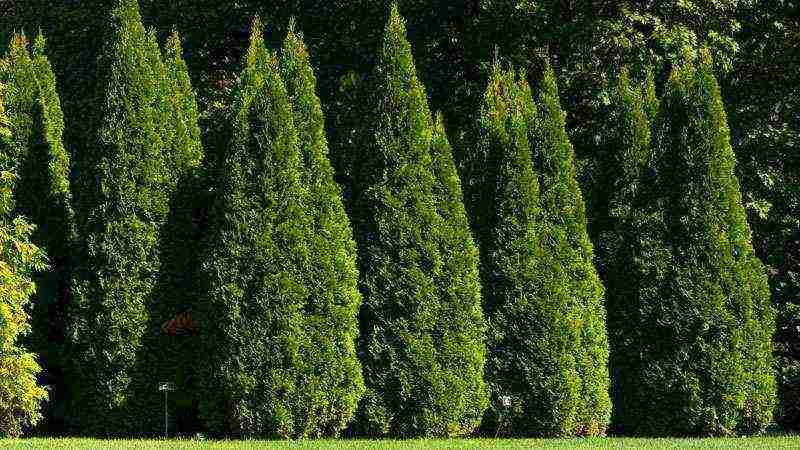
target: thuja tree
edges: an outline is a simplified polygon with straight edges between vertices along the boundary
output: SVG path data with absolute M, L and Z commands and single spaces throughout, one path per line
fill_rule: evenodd
M 53 71 L 44 53 L 44 38 L 40 35 L 36 38 L 32 56 L 29 51 L 27 38 L 18 35 L 13 38 L 3 66 L 0 70 L 0 82 L 6 86 L 3 98 L 8 125 L 4 151 L 13 161 L 13 169 L 17 177 L 14 193 L 15 214 L 24 215 L 35 227 L 31 237 L 32 242 L 48 253 L 48 268 L 34 273 L 38 289 L 32 301 L 32 332 L 27 338 L 29 348 L 40 355 L 44 363 L 46 381 L 55 387 L 51 393 L 51 406 L 63 397 L 62 349 L 64 341 L 65 310 L 69 300 L 70 251 L 74 236 L 74 228 L 69 181 L 69 156 L 62 143 L 63 119 Z
M 40 406 L 48 395 L 46 390 L 37 384 L 37 377 L 41 370 L 35 356 L 22 346 L 21 338 L 30 331 L 29 317 L 27 311 L 32 296 L 37 288 L 33 280 L 33 272 L 45 270 L 45 254 L 31 242 L 35 227 L 15 213 L 14 192 L 18 179 L 16 172 L 18 165 L 18 156 L 16 152 L 14 122 L 4 111 L 9 87 L 6 80 L 0 79 L 0 375 L 0 436 L 18 436 L 24 427 L 34 425 L 41 419 Z M 4 74 L 10 67 L 7 60 L 0 59 L 0 74 Z
M 364 301 L 360 317 L 360 352 L 367 390 L 360 406 L 356 431 L 367 434 L 405 436 L 468 434 L 477 426 L 486 404 L 486 393 L 482 376 L 484 360 L 483 339 L 485 326 L 480 309 L 480 294 L 476 277 L 476 255 L 466 224 L 459 186 L 441 125 L 435 125 L 428 106 L 425 91 L 417 76 L 405 29 L 405 23 L 394 5 L 391 10 L 373 79 L 373 140 L 367 144 L 369 163 L 362 165 L 354 211 L 356 234 L 359 240 Z
M 306 178 L 291 104 L 276 57 L 266 48 L 258 20 L 254 22 L 236 107 L 232 141 L 225 160 L 218 202 L 214 210 L 214 222 L 202 268 L 203 295 L 197 308 L 202 342 L 200 415 L 212 433 L 246 436 L 301 437 L 335 433 L 347 420 L 354 397 L 359 393 L 356 361 L 331 361 L 333 351 L 342 350 L 344 359 L 354 351 L 346 339 L 353 336 L 351 318 L 355 300 L 345 285 L 334 285 L 331 272 L 325 270 L 325 278 L 314 279 L 317 256 L 324 259 L 313 232 L 312 219 L 321 217 L 315 211 L 312 215 L 306 203 L 322 201 L 318 188 L 311 196 L 302 179 Z M 317 283 L 326 283 L 341 305 L 325 297 Z M 315 152 L 323 152 L 319 142 L 303 144 Z M 304 115 L 304 137 L 309 138 L 310 123 Z M 342 230 L 341 225 L 329 224 L 328 230 Z M 323 334 L 325 327 L 342 326 Z M 333 400 L 333 394 L 347 397 Z M 346 246 L 342 257 L 348 259 Z M 353 274 L 339 274 L 346 279 Z
M 540 196 L 544 229 L 541 241 L 554 258 L 546 270 L 561 271 L 569 303 L 568 321 L 575 327 L 576 365 L 580 380 L 580 396 L 575 433 L 589 435 L 604 434 L 609 420 L 611 406 L 609 397 L 608 348 L 603 287 L 595 268 L 593 247 L 588 235 L 586 211 L 576 174 L 573 149 L 565 129 L 565 114 L 560 105 L 555 75 L 551 67 L 547 65 L 538 89 L 536 114 L 526 114 L 529 138 L 531 142 L 535 169 L 540 178 Z
M 628 390 L 630 397 L 619 405 L 616 416 L 619 428 L 627 434 L 694 435 L 747 433 L 762 430 L 771 419 L 775 390 L 770 341 L 774 326 L 764 268 L 754 255 L 737 180 L 734 174 L 735 159 L 730 144 L 726 118 L 708 54 L 702 54 L 697 68 L 691 56 L 673 70 L 668 80 L 653 138 L 656 155 L 646 172 L 655 174 L 644 185 L 638 203 L 658 206 L 635 223 L 639 241 L 634 260 L 638 276 L 635 287 L 637 296 L 627 300 L 627 319 L 636 322 L 618 330 L 629 333 L 618 338 L 625 346 L 616 345 L 615 351 L 641 356 L 641 361 L 615 367 L 625 381 L 637 385 L 640 395 Z
M 563 271 L 551 251 L 541 239 L 545 230 L 540 198 L 539 177 L 535 174 L 528 125 L 536 113 L 532 95 L 526 81 L 496 65 L 490 78 L 477 124 L 477 142 L 475 166 L 486 168 L 473 174 L 483 188 L 473 200 L 473 206 L 483 212 L 475 218 L 476 235 L 480 244 L 484 305 L 489 327 L 487 339 L 488 357 L 486 374 L 492 393 L 492 406 L 483 423 L 484 432 L 495 434 L 560 436 L 578 432 L 578 411 L 581 404 L 581 380 L 577 365 L 577 348 L 578 330 L 573 321 L 574 315 Z
M 291 102 L 294 122 L 297 131 L 301 158 L 304 163 L 300 169 L 300 179 L 307 193 L 305 204 L 311 220 L 311 234 L 307 236 L 312 264 L 303 271 L 309 291 L 306 309 L 306 330 L 311 340 L 317 343 L 315 350 L 306 354 L 311 366 L 326 368 L 317 374 L 309 374 L 304 383 L 324 389 L 315 388 L 316 397 L 309 397 L 307 406 L 309 413 L 299 434 L 317 436 L 338 434 L 350 422 L 364 389 L 360 362 L 357 357 L 355 345 L 358 332 L 358 311 L 361 301 L 358 285 L 356 246 L 349 220 L 342 202 L 341 190 L 334 180 L 334 172 L 328 157 L 328 148 L 321 104 L 316 92 L 316 80 L 305 44 L 292 25 L 284 42 L 280 62 L 281 73 Z
M 91 170 L 95 182 L 82 187 L 78 201 L 82 217 L 78 219 L 81 242 L 73 284 L 74 299 L 69 318 L 71 401 L 69 424 L 73 431 L 90 434 L 111 434 L 127 432 L 156 432 L 147 425 L 153 422 L 153 411 L 142 409 L 133 399 L 147 370 L 137 365 L 147 332 L 149 315 L 148 305 L 152 298 L 161 267 L 159 246 L 161 231 L 168 217 L 170 199 L 182 174 L 198 163 L 197 147 L 181 136 L 180 107 L 154 34 L 143 29 L 136 0 L 119 0 L 111 13 L 111 32 L 101 64 L 105 66 L 101 74 L 105 95 L 103 126 L 98 131 L 97 148 L 86 149 L 85 161 L 93 161 L 93 165 L 81 164 L 81 170 Z M 84 173 L 83 180 L 93 179 Z

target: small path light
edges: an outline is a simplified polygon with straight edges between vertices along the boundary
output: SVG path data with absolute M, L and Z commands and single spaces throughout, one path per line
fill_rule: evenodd
M 168 392 L 176 389 L 174 383 L 170 382 L 159 382 L 157 387 L 159 391 L 164 392 L 164 420 L 165 438 L 169 437 L 168 436 Z
M 502 407 L 498 421 L 495 437 L 498 437 L 501 432 L 502 428 L 506 425 L 506 421 L 510 413 L 510 408 L 512 404 L 511 396 L 507 395 L 500 395 L 498 399 L 501 407 Z

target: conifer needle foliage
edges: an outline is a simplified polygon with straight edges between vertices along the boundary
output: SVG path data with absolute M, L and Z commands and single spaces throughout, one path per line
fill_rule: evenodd
M 225 162 L 219 200 L 203 266 L 204 294 L 198 307 L 203 345 L 201 414 L 211 432 L 247 436 L 302 437 L 336 435 L 349 421 L 363 389 L 359 364 L 355 357 L 355 314 L 360 300 L 354 284 L 357 277 L 352 238 L 326 156 L 321 110 L 314 91 L 315 84 L 302 43 L 293 31 L 287 39 L 283 59 L 284 76 L 291 80 L 288 92 L 276 57 L 266 47 L 258 19 L 253 24 L 237 104 L 231 144 Z
M 621 386 L 615 416 L 617 427 L 625 433 L 657 435 L 724 435 L 759 432 L 770 422 L 775 399 L 775 383 L 772 368 L 771 338 L 775 327 L 765 272 L 754 252 L 734 168 L 735 164 L 725 113 L 708 54 L 702 51 L 699 58 L 687 55 L 683 63 L 672 68 L 653 134 L 654 153 L 647 164 L 635 211 L 627 215 L 631 228 L 631 252 L 626 292 L 615 290 L 613 304 L 614 351 L 618 353 L 614 367 Z
M 564 131 L 563 119 L 551 70 L 547 68 L 536 103 L 523 73 L 519 76 L 496 65 L 485 94 L 478 124 L 477 167 L 485 167 L 478 179 L 483 191 L 473 200 L 477 213 L 475 225 L 481 246 L 484 302 L 489 325 L 487 377 L 492 386 L 493 406 L 484 423 L 485 430 L 502 434 L 552 436 L 599 435 L 605 432 L 609 411 L 605 315 L 602 303 L 603 290 L 592 265 L 592 249 L 588 239 L 582 201 L 575 177 L 572 149 Z
M 308 409 L 315 411 L 307 420 L 300 434 L 312 436 L 333 436 L 346 427 L 352 418 L 364 389 L 363 378 L 355 347 L 358 331 L 358 309 L 362 301 L 358 288 L 358 275 L 356 247 L 351 226 L 342 201 L 341 190 L 334 180 L 334 172 L 328 157 L 328 148 L 321 104 L 316 92 L 316 81 L 305 45 L 292 24 L 283 45 L 280 61 L 281 73 L 291 102 L 294 122 L 297 132 L 301 157 L 300 180 L 306 190 L 305 206 L 310 216 L 311 228 L 309 232 L 310 265 L 303 269 L 309 293 L 306 309 L 306 329 L 310 339 L 317 344 L 306 355 L 311 366 L 325 368 L 317 375 L 309 375 L 305 382 L 320 389 L 315 397 L 309 399 Z
M 357 432 L 371 435 L 418 436 L 443 436 L 468 434 L 477 427 L 487 403 L 486 387 L 483 379 L 485 326 L 480 306 L 480 291 L 477 275 L 477 252 L 468 230 L 460 185 L 440 119 L 434 120 L 428 107 L 425 91 L 418 79 L 405 29 L 405 23 L 394 4 L 391 10 L 375 70 L 371 141 L 367 143 L 369 162 L 363 165 L 355 202 L 354 218 L 360 249 L 364 303 L 360 316 L 361 328 L 360 352 L 367 389 L 356 424 Z
M 161 232 L 169 213 L 170 200 L 179 180 L 188 169 L 199 164 L 199 145 L 186 112 L 185 83 L 171 79 L 153 31 L 144 30 L 136 0 L 119 0 L 111 13 L 112 30 L 102 62 L 109 65 L 101 71 L 105 97 L 103 125 L 98 131 L 97 148 L 85 150 L 93 154 L 94 164 L 81 170 L 92 170 L 94 183 L 81 192 L 79 211 L 85 215 L 78 220 L 82 240 L 77 271 L 74 275 L 74 302 L 70 312 L 71 378 L 81 381 L 72 383 L 70 426 L 75 431 L 88 434 L 112 434 L 155 431 L 146 425 L 154 422 L 153 414 L 135 403 L 143 397 L 148 370 L 140 364 L 143 343 L 155 330 L 148 326 L 150 315 L 148 306 L 153 298 L 161 266 L 159 246 Z
M 50 395 L 59 400 L 64 396 L 63 355 L 65 310 L 70 300 L 69 286 L 71 249 L 74 239 L 74 224 L 69 181 L 70 158 L 62 142 L 63 120 L 54 74 L 46 57 L 44 36 L 40 35 L 35 39 L 31 55 L 28 39 L 21 35 L 14 36 L 0 72 L 0 82 L 6 86 L 3 97 L 7 126 L 3 146 L 10 165 L 9 169 L 15 174 L 13 215 L 24 215 L 32 226 L 31 242 L 44 250 L 48 255 L 48 268 L 34 272 L 33 277 L 37 285 L 37 292 L 31 299 L 31 332 L 26 338 L 26 345 L 41 357 L 46 371 L 43 380 L 53 386 Z
M 34 273 L 46 270 L 46 256 L 31 240 L 36 227 L 15 212 L 15 199 L 19 178 L 20 160 L 29 149 L 23 133 L 28 130 L 18 126 L 32 119 L 23 113 L 29 105 L 25 94 L 36 95 L 36 90 L 31 91 L 32 86 L 22 82 L 37 80 L 30 66 L 23 63 L 30 61 L 24 37 L 16 36 L 8 57 L 0 59 L 0 435 L 15 437 L 21 433 L 23 428 L 34 425 L 42 418 L 40 409 L 42 402 L 48 398 L 48 392 L 36 382 L 41 369 L 34 353 L 29 352 L 22 344 L 22 338 L 31 331 L 28 309 L 36 288 Z M 24 80 L 19 78 L 21 68 L 30 78 Z
M 561 108 L 554 70 L 549 64 L 545 68 L 543 78 L 539 84 L 536 115 L 527 115 L 529 138 L 535 149 L 534 164 L 540 178 L 540 192 L 545 229 L 542 242 L 555 259 L 543 270 L 552 271 L 562 270 L 565 284 L 562 289 L 568 294 L 570 311 L 568 319 L 577 332 L 573 339 L 577 370 L 580 380 L 580 396 L 582 400 L 578 407 L 576 433 L 584 435 L 604 435 L 609 419 L 611 407 L 609 396 L 608 347 L 603 286 L 594 266 L 594 251 L 588 235 L 586 211 L 576 173 L 573 149 L 565 129 L 565 114 Z

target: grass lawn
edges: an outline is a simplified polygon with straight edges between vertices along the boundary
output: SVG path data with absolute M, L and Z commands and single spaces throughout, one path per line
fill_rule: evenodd
M 173 440 L 105 440 L 79 439 L 34 439 L 0 440 L 0 449 L 134 449 L 157 448 L 180 449 L 209 449 L 232 450 L 236 449 L 297 450 L 415 450 L 432 449 L 436 450 L 455 449 L 653 449 L 800 449 L 800 436 L 795 437 L 771 437 L 716 439 L 629 439 L 625 438 L 548 440 L 528 439 L 511 440 L 507 439 L 433 440 L 376 441 L 362 440 L 254 441 L 205 441 Z

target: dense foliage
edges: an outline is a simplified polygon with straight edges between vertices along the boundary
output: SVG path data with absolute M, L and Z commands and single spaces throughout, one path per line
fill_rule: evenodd
M 367 140 L 351 150 L 363 161 L 357 173 L 353 217 L 360 248 L 364 302 L 360 316 L 361 332 L 360 352 L 367 389 L 356 425 L 357 432 L 370 435 L 441 436 L 469 434 L 478 426 L 487 398 L 483 377 L 485 324 L 480 306 L 480 289 L 477 277 L 477 251 L 471 239 L 450 149 L 440 123 L 435 123 L 428 106 L 424 89 L 418 79 L 403 19 L 393 6 L 372 78 L 370 125 Z
M 159 419 L 141 412 L 136 402 L 144 401 L 155 386 L 148 384 L 150 369 L 138 363 L 143 357 L 143 342 L 159 330 L 148 327 L 149 305 L 159 293 L 155 290 L 160 272 L 160 235 L 169 214 L 170 199 L 182 175 L 199 163 L 200 153 L 196 135 L 184 119 L 186 101 L 179 94 L 187 92 L 183 81 L 171 79 L 154 34 L 143 27 L 136 1 L 120 0 L 112 11 L 113 28 L 103 58 L 103 82 L 106 93 L 102 128 L 98 129 L 95 147 L 84 150 L 78 165 L 82 171 L 77 212 L 81 239 L 74 276 L 74 297 L 69 319 L 71 378 L 80 382 L 71 383 L 69 425 L 73 432 L 111 434 L 127 432 L 138 433 L 154 428 L 145 425 Z
M 619 375 L 616 422 L 622 433 L 667 435 L 748 433 L 762 431 L 771 420 L 775 393 L 771 339 L 775 324 L 764 267 L 754 254 L 738 183 L 734 173 L 735 160 L 730 143 L 727 121 L 708 53 L 703 51 L 697 63 L 691 55 L 671 72 L 654 129 L 652 153 L 645 159 L 637 155 L 647 139 L 642 127 L 643 115 L 641 100 L 637 109 L 635 97 L 622 100 L 632 110 L 624 123 L 633 128 L 626 133 L 632 137 L 621 150 L 630 157 L 628 173 L 621 184 L 628 188 L 635 187 L 636 169 L 644 162 L 647 168 L 633 203 L 623 201 L 622 208 L 629 207 L 627 214 L 621 214 L 620 229 L 627 231 L 627 256 L 621 265 L 628 272 L 627 279 L 616 273 L 609 310 L 613 309 L 614 373 Z M 623 187 L 620 198 L 627 196 Z
M 27 86 L 14 76 L 12 63 L 21 58 L 28 58 L 25 38 L 15 37 L 15 43 L 7 57 L 0 60 L 0 435 L 16 437 L 24 428 L 36 424 L 42 417 L 40 410 L 42 402 L 48 398 L 48 392 L 37 383 L 37 376 L 41 370 L 35 355 L 22 346 L 21 338 L 31 331 L 30 320 L 27 309 L 36 288 L 33 278 L 34 272 L 42 272 L 46 267 L 44 253 L 31 242 L 35 227 L 15 212 L 15 200 L 19 179 L 18 173 L 25 155 L 20 155 L 19 113 L 16 109 L 18 96 Z
M 610 369 L 613 383 L 611 391 L 614 410 L 612 425 L 616 431 L 621 431 L 619 416 L 625 414 L 625 404 L 633 399 L 640 401 L 637 375 L 641 368 L 643 355 L 639 353 L 626 353 L 626 347 L 632 342 L 645 342 L 649 331 L 638 324 L 640 273 L 637 265 L 642 263 L 637 257 L 649 243 L 645 228 L 637 227 L 652 209 L 641 193 L 645 179 L 643 169 L 650 159 L 651 125 L 647 102 L 647 85 L 639 86 L 632 81 L 629 69 L 625 66 L 616 77 L 611 104 L 606 117 L 610 125 L 603 142 L 606 151 L 599 171 L 607 180 L 607 187 L 596 196 L 594 229 L 597 234 L 599 259 L 604 262 L 604 277 L 606 285 L 606 304 L 611 352 Z
M 800 122 L 800 5 L 794 0 L 620 2 L 492 0 L 373 1 L 0 0 L 0 42 L 11 49 L 0 63 L 4 116 L 3 150 L 10 156 L 7 224 L 29 222 L 11 241 L 44 249 L 48 265 L 23 263 L 16 274 L 38 285 L 28 304 L 31 331 L 13 339 L 19 354 L 40 354 L 38 383 L 51 385 L 39 433 L 148 434 L 163 428 L 161 380 L 176 383 L 169 399 L 171 429 L 232 435 L 333 436 L 340 432 L 380 435 L 457 435 L 471 432 L 552 435 L 602 435 L 609 417 L 609 386 L 614 405 L 611 431 L 629 434 L 733 434 L 763 430 L 775 405 L 770 350 L 776 354 L 777 423 L 790 430 L 800 424 L 800 154 L 796 151 Z M 34 365 L 26 364 L 18 379 L 27 390 L 26 407 L 39 408 Z M 256 58 L 247 57 L 249 24 L 255 15 L 265 18 Z M 47 60 L 41 35 L 32 46 L 11 31 L 39 30 L 48 36 Z M 601 279 L 606 288 L 609 344 L 606 340 Z M 284 41 L 280 58 L 268 54 Z M 519 75 L 491 68 L 513 66 Z
M 224 161 L 224 168 L 202 275 L 203 291 L 197 308 L 202 338 L 200 413 L 211 432 L 249 436 L 304 437 L 335 435 L 349 423 L 363 388 L 360 365 L 355 355 L 356 313 L 360 301 L 356 286 L 355 246 L 327 157 L 321 112 L 314 90 L 314 80 L 302 42 L 294 32 L 287 37 L 281 67 L 275 55 L 266 48 L 259 20 L 255 20 L 240 90 L 230 149 Z M 288 91 L 281 77 L 281 68 L 289 83 Z
M 357 358 L 355 346 L 358 332 L 358 311 L 361 301 L 358 285 L 356 246 L 349 220 L 342 201 L 341 190 L 334 180 L 334 173 L 329 158 L 321 104 L 316 92 L 316 79 L 311 67 L 308 53 L 300 35 L 291 28 L 282 46 L 280 69 L 292 106 L 294 124 L 297 130 L 301 158 L 304 163 L 300 170 L 301 180 L 306 190 L 305 206 L 310 214 L 311 225 L 309 265 L 303 269 L 309 291 L 306 310 L 307 331 L 317 348 L 305 357 L 314 359 L 313 366 L 325 368 L 318 377 L 312 377 L 304 382 L 325 387 L 314 404 L 314 416 L 302 434 L 316 436 L 332 436 L 345 428 L 353 416 L 364 389 L 360 363 Z
M 525 77 L 495 67 L 485 95 L 477 130 L 479 142 L 475 156 L 470 164 L 476 186 L 472 200 L 477 232 L 483 255 L 482 270 L 485 303 L 490 325 L 488 378 L 492 385 L 494 405 L 484 425 L 490 431 L 520 435 L 567 436 L 605 434 L 610 409 L 607 366 L 608 353 L 602 287 L 592 264 L 592 249 L 588 239 L 582 201 L 575 177 L 572 150 L 563 128 L 563 119 L 551 70 L 546 70 L 536 103 Z
M 32 56 L 28 48 L 29 43 L 24 36 L 15 36 L 5 57 L 4 68 L 0 70 L 0 82 L 6 84 L 4 99 L 8 128 L 5 151 L 13 163 L 13 172 L 17 177 L 14 190 L 14 214 L 25 216 L 34 227 L 30 240 L 48 254 L 48 269 L 33 273 L 38 293 L 32 296 L 31 321 L 32 331 L 27 338 L 27 346 L 42 358 L 45 371 L 42 379 L 51 386 L 51 401 L 48 405 L 51 411 L 61 406 L 64 395 L 63 358 L 63 347 L 65 336 L 65 311 L 70 301 L 69 282 L 71 271 L 71 253 L 74 236 L 74 222 L 69 181 L 70 158 L 62 142 L 64 124 L 54 74 L 44 54 L 44 39 L 40 34 L 35 41 Z

